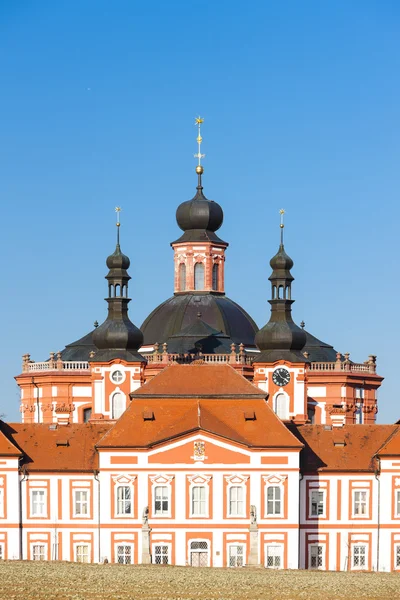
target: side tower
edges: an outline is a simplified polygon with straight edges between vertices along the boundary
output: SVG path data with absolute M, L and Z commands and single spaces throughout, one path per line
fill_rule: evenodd
M 283 235 L 284 227 L 283 219 L 284 211 L 280 210 L 281 218 L 280 228 L 281 234 L 280 245 L 277 253 L 270 261 L 272 272 L 269 278 L 271 285 L 271 314 L 269 322 L 256 334 L 255 341 L 261 353 L 254 359 L 254 382 L 269 394 L 269 403 L 277 415 L 283 420 L 292 420 L 297 423 L 305 423 L 307 419 L 307 399 L 305 382 L 306 360 L 303 350 L 306 343 L 306 333 L 292 320 L 291 307 L 294 301 L 292 297 L 292 283 L 294 279 L 290 271 L 294 263 L 285 251 Z
M 128 314 L 128 305 L 130 301 L 128 294 L 128 283 L 131 278 L 127 271 L 130 265 L 130 258 L 121 252 L 120 243 L 120 236 L 119 207 L 117 207 L 117 242 L 115 251 L 107 259 L 106 263 L 109 271 L 106 277 L 108 284 L 108 314 L 106 320 L 93 332 L 93 340 L 96 350 L 91 352 L 89 360 L 91 368 L 93 411 L 91 419 L 101 418 L 118 419 L 128 406 L 129 394 L 140 386 L 144 381 L 144 372 L 145 360 L 138 351 L 143 342 L 143 334 L 131 321 Z
M 21 374 L 15 378 L 21 390 L 21 404 L 22 422 L 27 423 L 55 423 L 62 424 L 77 423 L 97 419 L 117 419 L 128 405 L 129 395 L 143 383 L 145 359 L 137 352 L 143 341 L 143 334 L 130 320 L 128 314 L 128 283 L 131 278 L 127 271 L 130 265 L 129 258 L 121 252 L 119 236 L 120 227 L 119 216 L 120 209 L 117 207 L 117 242 L 115 251 L 107 259 L 108 273 L 106 277 L 108 284 L 108 317 L 100 327 L 96 322 L 94 331 L 66 347 L 62 352 L 52 353 L 47 361 L 39 362 L 32 361 L 29 354 L 24 355 Z
M 281 209 L 281 238 L 278 253 L 271 259 L 270 264 L 273 270 L 269 279 L 271 283 L 271 316 L 269 322 L 256 334 L 256 343 L 261 353 L 254 359 L 254 383 L 269 394 L 269 404 L 281 419 L 301 424 L 306 422 L 331 426 L 340 426 L 344 424 L 373 424 L 376 418 L 377 408 L 377 391 L 383 380 L 376 372 L 376 356 L 372 355 L 363 363 L 356 363 L 350 360 L 350 355 L 337 352 L 332 346 L 319 340 L 304 329 L 305 324 L 301 322 L 301 328 L 294 323 L 291 315 L 293 278 L 291 272 L 293 261 L 285 252 L 283 236 L 284 226 L 283 219 L 284 211 Z

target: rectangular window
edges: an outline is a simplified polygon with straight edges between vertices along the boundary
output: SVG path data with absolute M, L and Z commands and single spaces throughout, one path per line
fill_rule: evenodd
M 167 545 L 163 545 L 159 544 L 161 545 L 155 545 L 154 548 L 154 560 L 155 564 L 169 564 L 169 546 Z
M 267 514 L 272 516 L 277 515 L 281 515 L 281 488 L 278 486 L 268 486 L 267 491 Z
M 46 550 L 45 545 L 41 544 L 34 544 L 32 547 L 32 556 L 33 560 L 39 561 L 46 560 L 45 551 Z
M 312 490 L 310 494 L 311 498 L 311 516 L 322 516 L 325 514 L 324 491 Z
M 354 545 L 353 547 L 352 566 L 355 569 L 362 569 L 366 568 L 366 546 L 364 545 Z
M 117 486 L 116 491 L 116 507 L 118 516 L 128 516 L 132 515 L 132 488 L 129 486 Z
M 278 569 L 282 568 L 283 564 L 282 555 L 282 545 L 271 544 L 273 545 L 267 545 L 266 552 L 266 568 L 273 568 Z
M 355 388 L 355 395 L 356 399 L 364 399 L 364 389 L 362 388 Z
M 244 516 L 244 490 L 243 486 L 233 486 L 229 488 L 229 516 Z
M 229 548 L 229 567 L 242 567 L 244 563 L 244 546 L 242 545 L 230 545 Z
M 206 490 L 204 486 L 194 486 L 192 489 L 192 515 L 197 516 L 206 516 Z
M 89 490 L 74 490 L 74 516 L 83 517 L 89 517 Z
M 156 486 L 154 489 L 154 511 L 155 515 L 169 515 L 169 491 L 168 486 Z
M 396 544 L 398 545 L 395 545 L 395 555 L 394 559 L 395 567 L 396 569 L 400 569 L 400 544 Z
M 0 518 L 4 517 L 4 488 L 0 488 Z
M 130 544 L 126 544 L 122 545 L 117 545 L 117 563 L 120 564 L 132 564 L 132 557 L 133 553 L 132 550 L 132 545 Z
M 31 512 L 32 516 L 37 516 L 42 517 L 46 516 L 46 490 L 31 490 Z
M 4 546 L 1 542 L 0 544 L 0 560 L 3 560 L 4 558 Z
M 398 490 L 395 490 L 395 515 L 396 517 L 400 517 L 400 489 L 396 489 Z
M 89 562 L 89 545 L 85 544 L 77 544 L 75 547 L 75 560 L 76 562 L 87 563 Z
M 353 495 L 353 512 L 354 516 L 367 516 L 367 491 L 354 490 Z
M 310 545 L 309 553 L 309 564 L 311 569 L 319 569 L 323 568 L 323 546 L 319 545 L 313 545 Z

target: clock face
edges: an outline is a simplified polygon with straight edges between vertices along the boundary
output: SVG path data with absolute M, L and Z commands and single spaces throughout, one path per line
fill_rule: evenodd
M 290 375 L 289 371 L 285 368 L 282 368 L 282 367 L 275 370 L 272 375 L 272 379 L 275 384 L 282 387 L 287 385 L 290 381 Z

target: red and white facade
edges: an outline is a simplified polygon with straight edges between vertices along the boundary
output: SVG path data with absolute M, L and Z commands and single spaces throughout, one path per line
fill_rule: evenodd
M 343 420 L 331 425 L 284 425 L 271 410 L 275 389 L 255 387 L 228 365 L 170 366 L 139 389 L 142 367 L 117 361 L 112 365 L 91 365 L 100 371 L 92 373 L 91 392 L 97 402 L 91 423 L 78 423 L 54 417 L 43 423 L 2 424 L 0 436 L 0 557 L 11 559 L 126 562 L 136 564 L 148 561 L 181 565 L 238 566 L 250 564 L 274 568 L 309 568 L 337 570 L 400 570 L 400 428 L 395 425 L 343 425 Z M 117 421 L 110 412 L 112 394 L 124 393 L 128 408 Z M 298 372 L 288 393 L 295 393 L 306 373 Z M 294 401 L 291 410 L 301 415 L 301 404 Z M 84 404 L 90 396 L 70 395 Z M 65 385 L 48 373 L 53 385 Z M 269 383 L 271 371 L 259 374 Z M 72 386 L 83 387 L 79 376 Z M 122 379 L 112 374 L 123 371 Z

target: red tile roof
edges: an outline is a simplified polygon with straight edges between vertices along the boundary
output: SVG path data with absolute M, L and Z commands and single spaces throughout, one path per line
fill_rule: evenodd
M 165 368 L 157 375 L 147 383 L 130 395 L 134 397 L 183 397 L 187 398 L 194 397 L 223 397 L 227 398 L 234 397 L 254 397 L 265 398 L 266 394 L 247 380 L 229 365 L 210 364 L 184 365 L 173 364 Z
M 22 454 L 21 452 L 10 440 L 1 430 L 1 420 L 0 422 L 0 456 L 5 457 L 12 457 L 21 456 Z
M 55 429 L 50 429 L 48 424 L 42 424 L 0 423 L 0 429 L 4 437 L 8 438 L 10 444 L 24 452 L 24 458 L 21 464 L 31 471 L 37 470 L 44 471 L 90 471 L 98 468 L 98 454 L 95 448 L 96 442 L 112 427 L 112 423 L 92 424 L 78 424 L 59 426 Z
M 305 446 L 301 454 L 301 470 L 305 472 L 326 471 L 374 471 L 377 466 L 376 454 L 381 454 L 380 450 L 387 440 L 400 428 L 395 425 L 360 425 L 345 425 L 341 427 L 334 427 L 330 429 L 323 425 L 308 425 L 298 426 L 288 425 L 289 428 Z
M 388 456 L 400 456 L 400 427 L 396 427 L 389 439 L 385 442 L 379 450 L 377 454 L 381 457 Z
M 115 425 L 98 444 L 98 448 L 127 447 L 145 448 L 197 431 L 208 432 L 248 447 L 269 448 L 287 447 L 300 449 L 302 445 L 288 430 L 263 399 L 239 400 L 207 399 L 178 399 L 172 400 L 155 398 L 157 399 L 135 399 Z M 143 412 L 153 412 L 154 420 L 144 420 Z M 245 420 L 245 412 L 255 412 L 255 420 Z

